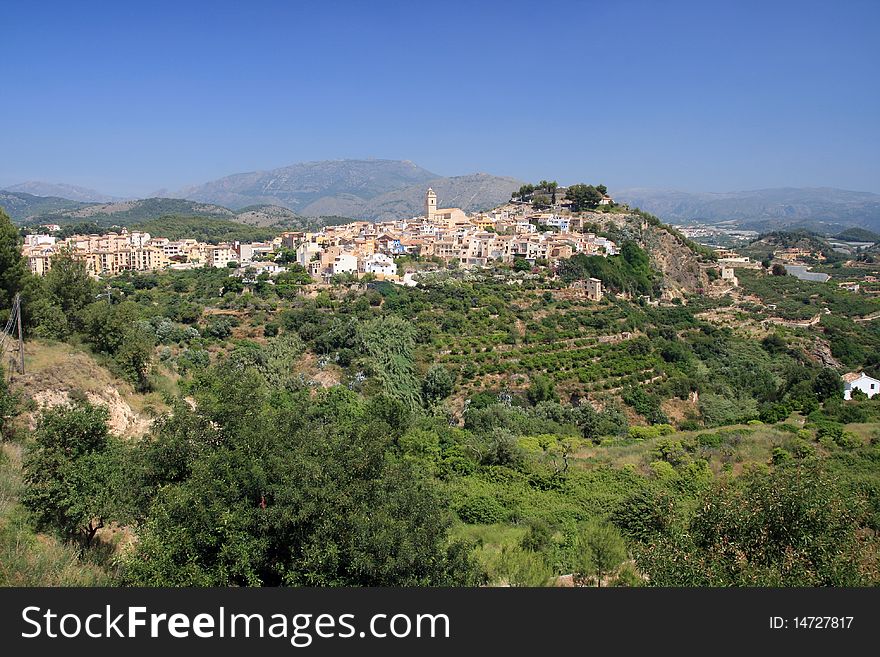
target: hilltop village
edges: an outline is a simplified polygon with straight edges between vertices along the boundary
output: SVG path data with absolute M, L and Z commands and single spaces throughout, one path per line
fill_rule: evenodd
M 114 276 L 124 271 L 142 271 L 181 270 L 204 267 L 245 267 L 272 275 L 286 270 L 283 260 L 297 263 L 319 281 L 341 273 L 360 277 L 369 274 L 381 280 L 412 283 L 399 273 L 394 257 L 414 256 L 463 267 L 480 267 L 496 262 L 511 264 L 519 258 L 531 264 L 553 264 L 577 254 L 609 256 L 620 252 L 612 240 L 585 231 L 584 220 L 566 211 L 536 212 L 529 203 L 509 203 L 490 212 L 469 214 L 458 208 L 439 208 L 436 192 L 429 188 L 426 193 L 424 215 L 409 219 L 383 222 L 357 221 L 343 225 L 327 226 L 316 232 L 283 232 L 269 242 L 253 243 L 234 242 L 210 244 L 191 239 L 172 240 L 144 232 L 122 230 L 101 235 L 77 235 L 59 241 L 49 233 L 58 226 L 45 226 L 46 234 L 26 235 L 23 251 L 32 273 L 42 276 L 51 268 L 52 257 L 64 250 L 83 260 L 92 277 Z M 280 258 L 283 252 L 296 254 L 293 258 Z

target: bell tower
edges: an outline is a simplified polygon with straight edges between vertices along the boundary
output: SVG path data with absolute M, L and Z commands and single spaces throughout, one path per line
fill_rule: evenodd
M 437 197 L 432 188 L 429 188 L 426 193 L 425 200 L 425 216 L 427 221 L 429 222 L 433 221 L 437 208 Z

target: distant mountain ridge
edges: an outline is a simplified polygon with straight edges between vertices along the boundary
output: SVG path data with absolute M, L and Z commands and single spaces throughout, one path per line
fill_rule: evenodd
M 122 199 L 84 187 L 60 183 L 50 183 L 39 181 L 29 181 L 5 187 L 3 191 L 24 193 L 41 197 L 56 197 L 84 203 L 105 203 Z
M 22 221 L 30 217 L 68 210 L 74 210 L 87 205 L 83 203 L 64 198 L 48 196 L 48 197 L 38 196 L 22 192 L 11 192 L 0 189 L 0 208 L 4 209 L 14 221 Z
M 693 193 L 670 190 L 632 188 L 615 190 L 614 199 L 648 211 L 666 221 L 681 223 L 693 222 L 714 223 L 733 221 L 743 227 L 762 231 L 785 228 L 805 228 L 831 234 L 841 231 L 849 227 L 858 227 L 876 231 L 880 230 L 880 195 L 871 193 L 828 188 L 778 188 L 722 193 Z
M 326 197 L 347 197 L 368 199 L 388 191 L 436 178 L 437 174 L 428 171 L 408 161 L 384 160 L 331 160 L 299 163 L 270 170 L 234 174 L 173 193 L 175 197 L 220 204 L 234 209 L 255 204 L 269 204 L 282 206 L 300 212 L 310 204 Z
M 300 163 L 269 170 L 234 174 L 175 192 L 135 201 L 114 200 L 88 203 L 79 199 L 104 195 L 94 191 L 66 184 L 22 183 L 0 193 L 0 204 L 17 221 L 43 220 L 61 223 L 97 216 L 123 224 L 170 214 L 220 217 L 260 226 L 294 223 L 304 217 L 344 217 L 373 220 L 414 217 L 423 213 L 424 192 L 430 185 L 437 194 L 440 207 L 460 207 L 469 212 L 492 208 L 506 202 L 523 181 L 482 173 L 444 177 L 404 160 L 370 159 L 343 159 Z M 778 188 L 720 193 L 687 192 L 661 189 L 627 188 L 610 190 L 615 200 L 649 211 L 669 223 L 733 223 L 760 231 L 803 228 L 832 236 L 853 227 L 880 232 L 880 194 L 828 188 Z
M 133 227 L 165 219 L 203 219 L 206 225 L 221 220 L 261 228 L 272 227 L 276 229 L 301 230 L 314 230 L 324 225 L 338 223 L 349 219 L 333 216 L 303 217 L 284 207 L 268 205 L 253 205 L 235 211 L 222 206 L 183 199 L 153 198 L 98 204 L 87 204 L 51 197 L 38 197 L 21 193 L 0 192 L 0 208 L 4 208 L 16 222 L 26 225 L 36 225 L 54 223 L 64 225 L 93 223 L 108 228 L 115 226 Z M 32 210 L 43 210 L 36 213 Z
M 335 160 L 302 163 L 271 170 L 236 174 L 176 192 L 177 197 L 223 205 L 235 209 L 254 204 L 267 204 L 285 207 L 303 216 L 335 215 L 366 219 L 379 219 L 409 217 L 422 213 L 425 189 L 430 185 L 438 194 L 439 202 L 444 205 L 461 207 L 466 210 L 479 210 L 493 207 L 509 199 L 512 191 L 519 188 L 522 181 L 480 173 L 463 176 L 441 177 L 408 161 L 388 160 Z

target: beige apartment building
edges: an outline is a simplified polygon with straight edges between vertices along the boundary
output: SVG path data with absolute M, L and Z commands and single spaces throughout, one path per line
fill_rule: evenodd
M 217 245 L 208 245 L 206 249 L 207 257 L 206 265 L 210 267 L 227 267 L 228 263 L 233 261 L 238 262 L 238 255 L 233 245 L 226 243 L 222 243 Z

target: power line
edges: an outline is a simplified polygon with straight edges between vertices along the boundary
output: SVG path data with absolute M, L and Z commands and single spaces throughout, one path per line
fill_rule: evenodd
M 24 374 L 24 354 L 23 333 L 21 311 L 21 301 L 20 294 L 16 294 L 13 300 L 12 309 L 5 327 L 0 337 L 0 355 L 5 354 L 7 342 L 16 339 L 18 343 L 17 347 L 18 355 L 17 364 L 15 360 L 10 361 L 13 363 L 20 374 Z

